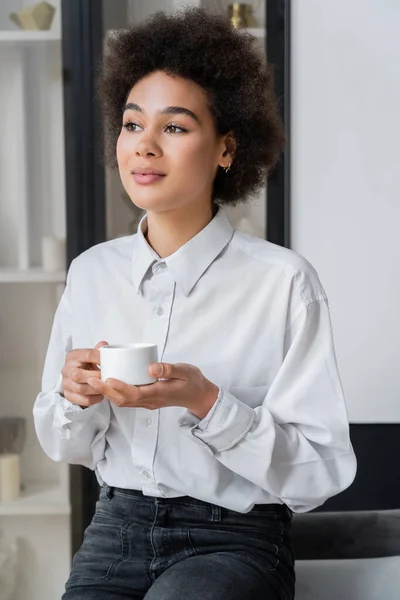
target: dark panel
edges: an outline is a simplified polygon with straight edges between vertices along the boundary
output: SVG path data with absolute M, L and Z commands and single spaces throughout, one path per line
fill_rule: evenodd
M 62 0 L 62 15 L 64 99 L 65 148 L 68 250 L 68 263 L 86 249 L 104 240 L 106 236 L 105 207 L 105 180 L 100 153 L 102 131 L 100 118 L 97 104 L 94 100 L 94 93 L 96 70 L 102 54 L 103 34 L 101 4 L 96 0 Z
M 285 150 L 276 168 L 270 177 L 267 186 L 267 213 L 266 236 L 267 240 L 286 247 L 290 247 L 290 0 L 269 0 L 266 2 L 267 44 L 266 50 L 268 61 L 274 66 L 276 82 L 276 92 L 279 102 L 281 116 L 284 122 L 287 141 Z
M 101 3 L 96 0 L 62 0 L 62 47 L 64 90 L 65 160 L 66 178 L 67 254 L 68 265 L 78 255 L 95 244 L 104 241 L 106 236 L 105 197 L 105 179 L 100 154 L 102 130 L 100 116 L 94 98 L 96 70 L 102 53 L 103 33 Z M 94 474 L 83 467 L 73 465 L 70 469 L 71 479 L 70 493 L 72 508 L 72 549 L 74 553 L 81 544 L 84 530 L 91 520 L 98 487 Z
M 318 511 L 366 511 L 400 509 L 400 478 L 397 471 L 393 468 L 400 454 L 400 424 L 352 424 L 350 427 L 352 443 L 358 460 L 358 468 L 355 481 L 347 490 L 326 502 Z

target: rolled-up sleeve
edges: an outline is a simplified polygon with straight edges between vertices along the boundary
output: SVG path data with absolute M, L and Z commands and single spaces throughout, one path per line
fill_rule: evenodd
M 181 418 L 181 427 L 207 446 L 224 466 L 259 486 L 289 506 L 295 513 L 311 510 L 348 487 L 354 479 L 356 471 L 356 460 L 350 440 L 347 413 L 335 355 L 329 309 L 326 299 L 308 303 L 288 327 L 284 342 L 284 359 L 262 405 L 253 409 L 227 391 L 222 389 L 211 413 L 202 421 L 187 413 Z
M 105 433 L 108 428 L 110 419 L 110 408 L 107 400 L 85 409 L 71 403 L 63 396 L 61 371 L 65 362 L 66 353 L 73 348 L 72 333 L 72 324 L 73 314 L 70 295 L 71 275 L 71 269 L 67 279 L 67 284 L 56 311 L 52 328 L 43 371 L 41 392 L 37 396 L 33 410 L 34 422 L 37 436 L 44 451 L 50 458 L 56 461 L 65 461 L 72 464 L 81 464 L 93 470 L 104 456 L 105 444 Z

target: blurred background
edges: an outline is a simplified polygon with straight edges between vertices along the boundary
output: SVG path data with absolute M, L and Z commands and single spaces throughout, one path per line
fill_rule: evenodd
M 296 250 L 316 267 L 330 300 L 338 361 L 347 401 L 353 442 L 360 464 L 354 485 L 294 527 L 299 568 L 299 598 L 307 600 L 346 598 L 398 598 L 400 563 L 400 484 L 396 465 L 400 455 L 399 282 L 400 246 L 400 171 L 398 167 L 400 130 L 400 2 L 393 0 L 263 0 L 233 5 L 225 0 L 57 0 L 35 3 L 30 0 L 2 0 L 0 7 L 0 600 L 53 600 L 61 596 L 74 554 L 92 514 L 98 486 L 92 473 L 83 468 L 53 463 L 42 453 L 33 429 L 32 406 L 38 392 L 53 316 L 64 285 L 67 267 L 75 256 L 96 243 L 135 232 L 141 215 L 124 192 L 117 172 L 101 166 L 102 133 L 94 88 L 96 72 L 109 32 L 143 20 L 157 10 L 170 12 L 184 5 L 196 5 L 227 16 L 238 28 L 252 32 L 255 43 L 276 68 L 276 89 L 287 134 L 287 148 L 265 188 L 247 204 L 226 211 L 234 227 Z M 343 589 L 332 592 L 339 571 Z M 319 580 L 323 594 L 313 588 Z

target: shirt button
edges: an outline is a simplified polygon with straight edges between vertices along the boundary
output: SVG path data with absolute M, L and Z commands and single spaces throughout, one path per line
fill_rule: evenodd
M 151 418 L 147 418 L 145 421 L 145 426 L 148 427 L 151 425 L 152 421 L 152 419 Z
M 164 311 L 162 307 L 159 306 L 155 308 L 155 314 L 158 316 L 162 316 L 164 313 Z
M 142 474 L 142 475 L 145 480 L 149 480 L 150 479 L 150 475 L 147 471 L 143 471 Z
M 155 274 L 163 272 L 166 268 L 166 264 L 164 263 L 157 263 L 153 268 L 153 273 Z

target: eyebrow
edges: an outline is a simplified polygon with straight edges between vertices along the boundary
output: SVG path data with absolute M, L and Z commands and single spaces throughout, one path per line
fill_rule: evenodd
M 177 106 L 170 106 L 165 108 L 158 112 L 159 115 L 177 115 L 181 114 L 186 115 L 190 117 L 197 122 L 200 123 L 198 117 L 190 110 L 186 108 Z M 127 103 L 124 108 L 124 112 L 127 110 L 132 110 L 143 113 L 143 109 L 138 105 L 134 103 Z

